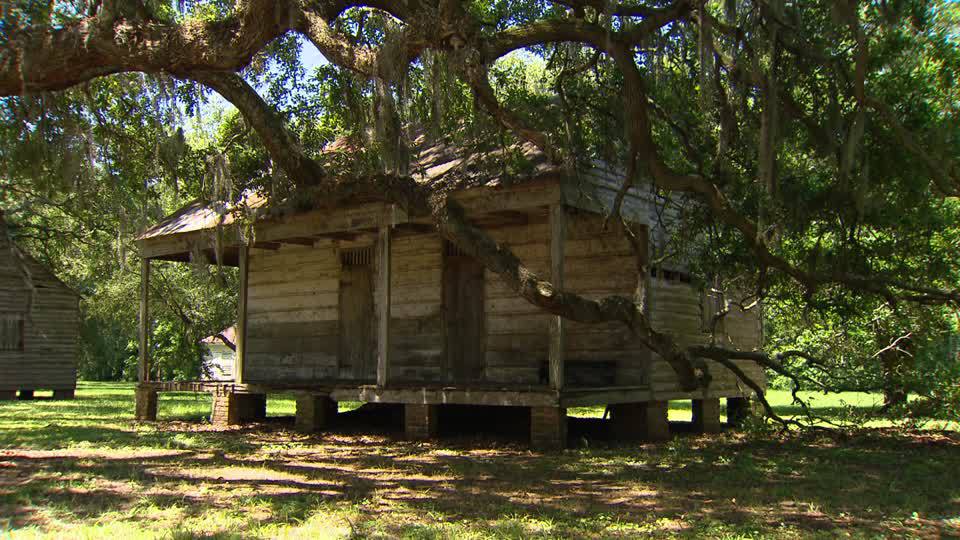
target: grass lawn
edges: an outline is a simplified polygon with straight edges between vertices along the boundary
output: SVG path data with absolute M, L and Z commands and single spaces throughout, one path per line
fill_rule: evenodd
M 725 538 L 941 537 L 960 534 L 960 433 L 932 429 L 901 433 L 888 428 L 862 430 L 844 437 L 829 434 L 777 435 L 733 433 L 711 436 L 681 435 L 664 444 L 644 445 L 581 440 L 576 448 L 553 454 L 532 453 L 524 442 L 496 437 L 459 436 L 428 443 L 407 442 L 394 430 L 339 428 L 316 437 L 296 434 L 284 420 L 219 431 L 205 422 L 210 403 L 207 395 L 161 394 L 159 423 L 133 423 L 133 388 L 129 384 L 83 383 L 73 401 L 0 402 L 0 538 L 347 538 L 568 538 L 700 537 Z M 846 410 L 873 406 L 874 396 L 856 394 L 817 399 L 820 412 L 835 416 Z M 293 415 L 293 401 L 289 397 L 270 396 L 268 415 Z M 782 414 L 794 414 L 784 393 L 771 394 Z M 690 419 L 689 405 L 671 409 L 671 420 Z M 571 415 L 600 416 L 600 409 L 575 409 Z

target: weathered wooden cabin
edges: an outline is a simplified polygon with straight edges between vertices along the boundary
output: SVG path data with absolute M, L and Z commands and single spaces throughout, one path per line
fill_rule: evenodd
M 79 296 L 62 282 L 48 269 L 16 246 L 10 239 L 0 213 L 0 400 L 14 399 L 19 391 L 20 399 L 31 399 L 36 390 L 53 390 L 53 398 L 62 399 L 73 398 L 76 386 L 76 369 L 79 329 Z
M 321 429 L 341 400 L 404 404 L 406 433 L 413 438 L 435 435 L 440 407 L 450 404 L 529 407 L 532 443 L 553 448 L 565 443 L 567 407 L 608 404 L 614 430 L 623 437 L 657 439 L 667 436 L 667 400 L 693 399 L 695 425 L 708 432 L 720 428 L 720 398 L 728 398 L 728 406 L 743 407 L 751 392 L 717 364 L 709 388 L 693 393 L 681 391 L 671 368 L 617 324 L 585 325 L 550 316 L 517 296 L 491 272 L 436 234 L 429 217 L 412 217 L 383 200 L 358 199 L 331 209 L 265 215 L 254 222 L 253 243 L 240 242 L 233 214 L 196 202 L 166 218 L 138 238 L 146 284 L 151 260 L 214 262 L 239 266 L 240 281 L 235 380 L 228 383 L 180 383 L 147 381 L 149 359 L 142 358 L 138 411 L 140 419 L 156 418 L 156 391 L 189 389 L 214 392 L 213 421 L 233 423 L 263 414 L 267 391 L 298 391 L 297 425 L 308 430 Z M 482 166 L 476 162 L 491 156 L 473 157 L 441 144 L 418 150 L 410 173 L 419 182 L 450 189 L 473 223 L 510 248 L 530 267 L 566 290 L 596 298 L 612 294 L 632 295 L 637 280 L 636 257 L 628 239 L 603 225 L 620 184 L 610 175 L 595 169 L 570 177 L 525 147 L 523 173 L 506 173 L 507 166 Z M 650 277 L 648 303 L 654 323 L 690 342 L 706 342 L 703 294 L 683 268 L 656 268 Z M 657 211 L 648 194 L 631 188 L 622 210 L 644 239 L 656 238 Z M 735 346 L 750 349 L 759 346 L 760 328 L 756 312 L 735 312 L 723 319 L 722 335 Z M 763 371 L 748 362 L 740 367 L 763 385 Z M 243 201 L 246 208 L 267 207 L 265 199 L 252 194 Z M 145 287 L 142 320 L 149 320 Z M 147 330 L 142 329 L 143 351 L 147 351 Z

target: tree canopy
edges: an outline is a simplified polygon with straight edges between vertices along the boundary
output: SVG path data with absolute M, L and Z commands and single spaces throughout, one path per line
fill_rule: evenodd
M 224 200 L 249 187 L 305 197 L 314 205 L 333 204 L 360 183 L 413 214 L 432 215 L 440 233 L 500 276 L 522 297 L 549 312 L 581 322 L 620 321 L 671 364 L 689 390 L 710 382 L 702 357 L 733 367 L 732 359 L 750 358 L 797 382 L 834 383 L 845 355 L 825 346 L 825 336 L 849 320 L 860 321 L 869 337 L 844 336 L 853 347 L 885 346 L 908 334 L 917 343 L 948 331 L 960 302 L 958 203 L 960 192 L 960 89 L 959 6 L 946 0 L 833 1 L 731 0 L 618 1 L 580 0 L 351 2 L 326 0 L 91 0 L 51 1 L 17 0 L 0 7 L 0 93 L 2 97 L 1 204 L 12 207 L 22 236 L 56 236 L 61 249 L 86 242 L 124 254 L 131 232 L 170 210 L 184 195 Z M 780 353 L 683 346 L 651 326 L 643 310 L 643 279 L 634 298 L 612 297 L 597 301 L 558 291 L 468 221 L 452 199 L 412 182 L 405 171 L 412 127 L 462 142 L 530 143 L 575 174 L 581 165 L 601 160 L 620 169 L 624 188 L 647 185 L 662 206 L 676 208 L 683 218 L 676 232 L 654 252 L 653 264 L 689 264 L 730 302 L 744 307 L 769 306 L 771 345 Z M 344 134 L 363 141 L 364 157 L 345 171 L 322 152 L 323 145 Z M 316 48 L 326 61 L 306 71 L 304 48 Z M 614 207 L 609 224 L 629 229 Z M 235 108 L 221 111 L 211 91 Z

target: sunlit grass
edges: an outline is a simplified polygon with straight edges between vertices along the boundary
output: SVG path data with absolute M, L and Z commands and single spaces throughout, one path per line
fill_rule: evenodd
M 549 454 L 531 452 L 525 442 L 477 437 L 443 439 L 425 444 L 404 441 L 398 431 L 350 430 L 310 436 L 294 433 L 284 421 L 222 431 L 209 425 L 210 396 L 190 393 L 161 394 L 159 423 L 134 423 L 132 384 L 83 383 L 73 401 L 0 402 L 0 538 L 571 538 L 683 537 L 688 538 L 811 538 L 902 536 L 934 537 L 960 533 L 960 437 L 950 433 L 865 431 L 846 439 L 829 435 L 725 434 L 710 436 L 682 435 L 658 445 L 617 444 L 583 440 L 565 452 Z M 814 396 L 813 404 L 819 414 L 835 416 L 876 407 L 877 397 L 865 394 Z M 285 417 L 294 414 L 294 396 L 277 394 L 268 399 L 268 416 Z M 782 415 L 796 414 L 787 392 L 771 392 L 771 400 Z M 680 422 L 690 419 L 690 402 L 671 403 L 670 419 Z M 602 417 L 603 408 L 580 408 L 570 412 L 581 417 Z M 342 411 L 358 404 L 341 404 Z

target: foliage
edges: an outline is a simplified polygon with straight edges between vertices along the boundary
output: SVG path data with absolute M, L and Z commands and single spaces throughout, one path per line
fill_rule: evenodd
M 169 127 L 182 123 L 180 105 L 171 98 L 171 81 L 134 75 L 95 81 L 82 90 L 53 96 L 5 99 L 1 105 L 4 122 L 0 128 L 9 142 L 0 151 L 0 205 L 4 206 L 12 237 L 81 294 L 81 338 L 79 376 L 95 380 L 132 380 L 136 377 L 139 264 L 134 238 L 142 230 L 191 199 L 230 196 L 231 182 L 216 178 L 214 165 L 221 154 L 212 138 L 206 138 L 197 124 L 186 139 L 183 129 Z M 166 378 L 196 378 L 199 372 L 200 340 L 234 323 L 236 276 L 231 268 L 155 264 L 151 308 L 154 318 L 154 355 Z M 223 138 L 235 136 L 236 114 L 225 117 L 219 125 L 207 120 L 203 129 L 218 130 Z M 236 149 L 230 158 L 244 164 L 242 149 Z
M 82 71 L 66 83 L 43 70 L 25 71 L 1 64 L 0 186 L 19 239 L 97 302 L 86 305 L 85 358 L 110 357 L 84 373 L 129 377 L 129 346 L 120 354 L 120 333 L 132 338 L 130 299 L 135 291 L 130 239 L 139 230 L 190 198 L 235 199 L 245 189 L 260 189 L 279 201 L 339 177 L 402 172 L 414 137 L 424 134 L 476 149 L 532 143 L 570 169 L 602 161 L 623 173 L 623 183 L 648 189 L 673 234 L 653 236 L 656 265 L 686 266 L 733 304 L 763 306 L 770 353 L 800 348 L 812 353 L 786 363 L 797 379 L 818 388 L 884 390 L 892 407 L 909 391 L 954 412 L 957 359 L 934 351 L 952 331 L 960 299 L 960 209 L 957 204 L 960 145 L 958 5 L 945 0 L 772 2 L 687 1 L 607 2 L 593 0 L 347 3 L 158 1 L 104 2 L 15 2 L 3 15 L 2 45 L 31 59 L 54 51 L 24 49 L 19 38 L 90 23 L 85 43 L 109 43 L 115 55 L 91 60 L 106 73 L 136 71 L 99 78 Z M 190 377 L 196 361 L 196 338 L 230 322 L 230 272 L 163 269 L 170 286 L 156 310 L 157 354 L 171 376 Z M 113 43 L 113 27 L 120 24 L 166 33 L 170 40 Z M 363 151 L 346 162 L 322 149 L 340 136 L 349 136 Z M 313 45 L 330 61 L 313 67 L 303 61 Z M 245 43 L 237 58 L 208 53 Z M 23 92 L 23 80 L 59 93 Z M 233 88 L 223 80 L 251 84 L 253 96 Z M 89 48 L 56 52 L 87 59 Z M 663 358 L 687 357 L 665 345 Z M 636 332 L 652 344 L 650 325 Z

